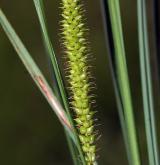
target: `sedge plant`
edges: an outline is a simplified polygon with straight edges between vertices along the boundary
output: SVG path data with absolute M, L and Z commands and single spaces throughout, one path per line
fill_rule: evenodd
M 60 22 L 61 26 L 61 43 L 67 63 L 66 68 L 62 69 L 57 61 L 57 56 L 54 51 L 54 46 L 52 45 L 51 38 L 48 31 L 43 0 L 33 0 L 39 21 L 45 47 L 52 65 L 53 75 L 55 79 L 52 90 L 41 71 L 11 25 L 0 8 L 0 24 L 5 32 L 20 58 L 34 81 L 54 111 L 62 125 L 63 125 L 68 144 L 72 157 L 74 165 L 93 165 L 98 164 L 96 159 L 97 155 L 97 147 L 95 143 L 97 135 L 95 129 L 94 111 L 93 110 L 91 90 L 92 84 L 88 60 L 90 54 L 87 36 L 87 32 L 88 30 L 84 21 L 86 17 L 83 7 L 83 1 L 79 0 L 61 0 L 59 4 L 61 9 L 61 18 Z M 126 57 L 128 55 L 125 50 L 125 45 L 122 22 L 120 0 L 101 0 L 104 26 L 107 40 L 109 44 L 107 46 L 110 61 L 110 65 L 117 102 L 120 121 L 128 158 L 128 165 L 142 165 L 143 163 L 140 153 L 140 147 L 138 142 L 136 126 L 134 111 L 135 110 L 131 93 L 130 80 L 128 73 L 128 69 Z M 144 115 L 144 123 L 146 130 L 146 134 L 149 165 L 159 165 L 159 154 L 154 106 L 153 88 L 152 81 L 150 55 L 146 9 L 146 0 L 137 1 L 138 31 L 137 37 L 139 42 L 140 71 L 141 75 L 142 92 Z M 64 71 L 66 74 L 64 78 L 61 73 Z M 67 88 L 63 81 L 67 81 Z
M 75 118 L 75 122 L 77 127 L 77 131 L 75 130 L 73 121 L 71 117 L 71 114 L 69 110 L 69 105 L 66 92 L 63 82 L 62 78 L 52 45 L 48 33 L 46 25 L 45 15 L 43 7 L 43 0 L 34 0 L 34 2 L 40 23 L 43 37 L 46 49 L 51 60 L 53 65 L 54 75 L 57 81 L 54 87 L 56 93 L 58 93 L 57 97 L 58 97 L 59 101 L 55 98 L 51 91 L 51 90 L 46 81 L 40 70 L 31 57 L 29 53 L 12 27 L 1 10 L 1 24 L 6 33 L 21 59 L 34 80 L 40 88 L 43 93 L 51 105 L 53 109 L 66 129 L 65 130 L 73 160 L 75 164 L 87 164 L 92 165 L 90 164 L 95 164 L 95 145 L 94 143 L 95 135 L 93 132 L 93 121 L 92 119 L 94 112 L 90 112 L 90 108 L 91 104 L 90 99 L 88 95 L 90 88 L 90 84 L 86 81 L 88 81 L 88 71 L 87 73 L 88 68 L 86 62 L 87 49 L 85 44 L 82 44 L 84 28 L 82 27 L 83 23 L 80 23 L 79 27 L 83 29 L 79 31 L 80 36 L 79 45 L 82 48 L 78 51 L 80 56 L 82 53 L 82 57 L 79 61 L 80 67 L 80 78 L 82 78 L 81 82 L 76 83 L 84 87 L 82 92 L 78 88 L 75 99 L 78 95 L 80 91 L 81 95 L 81 99 L 83 99 L 82 104 L 80 100 L 76 99 L 72 102 L 72 105 L 77 104 L 74 110 L 78 112 L 78 110 L 82 111 L 80 115 Z M 81 6 L 78 2 L 74 3 L 77 7 L 79 13 L 77 18 L 81 20 Z M 76 7 L 69 3 L 72 10 Z M 66 111 L 64 113 L 63 106 Z M 61 102 L 62 106 L 58 103 Z M 52 101 L 54 97 L 55 101 Z M 77 24 L 79 21 L 77 19 Z M 35 70 L 31 68 L 36 68 Z M 72 79 L 74 84 L 74 79 Z M 76 67 L 77 63 L 74 66 Z M 77 79 L 79 78 L 78 74 Z M 73 25 L 75 26 L 73 21 Z M 79 134 L 76 133 L 79 132 Z

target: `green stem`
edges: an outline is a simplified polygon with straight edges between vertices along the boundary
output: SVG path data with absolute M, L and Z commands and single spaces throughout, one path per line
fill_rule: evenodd
M 85 162 L 83 154 L 81 147 L 81 145 L 77 136 L 77 133 L 74 127 L 74 126 L 71 114 L 69 109 L 68 100 L 66 95 L 66 91 L 65 90 L 64 85 L 60 71 L 56 58 L 56 56 L 54 52 L 50 38 L 48 32 L 46 24 L 46 21 L 44 9 L 43 0 L 34 0 L 34 2 L 38 16 L 40 23 L 44 40 L 44 43 L 47 51 L 50 57 L 54 71 L 55 75 L 60 93 L 59 92 L 60 96 L 59 97 L 63 103 L 64 107 L 66 111 L 71 124 L 74 129 L 74 137 L 75 141 L 74 141 L 77 147 L 79 155 L 76 154 L 77 152 L 73 144 L 69 139 L 67 136 L 67 141 L 69 142 L 69 146 L 72 156 L 74 163 L 78 164 L 79 160 L 78 158 L 76 163 L 74 157 L 76 157 L 80 157 L 80 161 L 81 161 L 83 165 L 85 165 Z M 67 132 L 66 133 L 67 135 Z
M 112 30 L 114 43 L 116 58 L 115 56 L 116 62 L 117 72 L 118 80 L 120 88 L 120 92 L 122 97 L 122 100 L 124 108 L 124 113 L 128 138 L 128 145 L 130 152 L 130 163 L 133 165 L 140 165 L 141 163 L 140 159 L 138 143 L 137 138 L 136 128 L 135 124 L 134 117 L 132 102 L 130 87 L 129 82 L 127 67 L 126 63 L 125 50 L 124 46 L 123 35 L 121 19 L 120 7 L 119 0 L 108 0 L 109 10 L 110 13 Z
M 137 1 L 138 14 L 138 22 L 139 38 L 139 42 L 140 62 L 141 76 L 142 90 L 143 100 L 144 112 L 145 122 L 147 141 L 148 153 L 149 161 L 150 165 L 158 165 L 160 164 L 159 159 L 159 154 L 157 141 L 157 137 L 155 119 L 153 98 L 152 85 L 151 71 L 150 64 L 150 58 L 148 38 L 147 26 L 146 9 L 146 5 L 144 0 L 140 0 L 142 1 Z

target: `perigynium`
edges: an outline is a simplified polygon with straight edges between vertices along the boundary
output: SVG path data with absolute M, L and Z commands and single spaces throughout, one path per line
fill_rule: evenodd
M 82 5 L 80 0 L 62 0 L 62 19 L 61 23 L 62 27 L 62 38 L 63 44 L 65 48 L 65 55 L 67 58 L 68 67 L 67 65 L 68 73 L 66 77 L 69 83 L 69 87 L 71 90 L 71 106 L 75 113 L 75 121 L 79 138 L 81 143 L 87 165 L 91 165 L 94 164 L 96 158 L 96 154 L 95 138 L 93 117 L 94 113 L 91 109 L 92 105 L 90 97 L 90 89 L 91 85 L 89 75 L 87 60 L 87 55 L 89 51 L 86 35 L 86 30 L 84 22 L 84 10 L 82 9 Z

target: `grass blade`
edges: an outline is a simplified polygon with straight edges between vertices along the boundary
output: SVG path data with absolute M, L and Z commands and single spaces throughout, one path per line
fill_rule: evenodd
M 62 77 L 60 71 L 54 50 L 49 36 L 47 28 L 45 15 L 44 10 L 43 0 L 33 0 L 36 10 L 40 24 L 43 38 L 44 44 L 47 52 L 51 61 L 56 81 L 57 81 L 57 90 L 56 88 L 57 93 L 63 95 L 60 97 L 62 97 L 65 102 L 66 102 L 66 98 L 65 89 L 64 89 Z
M 5 32 L 19 56 L 29 73 L 32 78 L 35 82 L 38 87 L 45 97 L 52 108 L 53 110 L 56 114 L 65 128 L 66 128 L 72 138 L 74 139 L 73 133 L 73 129 L 67 116 L 61 105 L 57 99 L 54 95 L 52 91 L 44 77 L 40 70 L 32 58 L 27 50 L 24 46 L 20 39 L 12 27 L 3 13 L 1 9 L 0 10 L 0 23 Z
M 159 159 L 159 153 L 157 143 L 157 137 L 155 119 L 153 98 L 152 85 L 151 71 L 150 64 L 150 58 L 148 38 L 147 25 L 146 9 L 146 5 L 144 0 L 140 0 L 142 1 L 137 1 L 138 14 L 138 20 L 139 40 L 139 48 L 140 58 L 141 78 L 142 88 L 143 102 L 144 110 L 145 124 L 146 130 L 147 142 L 149 161 L 150 165 L 158 165 L 160 164 Z
M 127 133 L 127 128 L 126 128 L 124 112 L 124 108 L 122 100 L 122 96 L 120 92 L 120 88 L 117 77 L 117 74 L 115 62 L 115 54 L 113 40 L 112 32 L 111 28 L 111 24 L 109 14 L 107 1 L 105 0 L 101 0 L 101 8 L 103 20 L 104 29 L 106 42 L 107 43 L 106 45 L 108 52 L 109 61 L 112 78 L 117 103 L 118 110 L 122 132 L 124 139 L 124 141 L 126 149 L 128 159 L 130 162 L 130 155 L 129 145 L 129 141 Z
M 110 16 L 112 31 L 114 43 L 115 53 L 115 62 L 117 79 L 119 86 L 119 90 L 121 95 L 123 106 L 125 122 L 128 140 L 128 146 L 130 153 L 130 163 L 134 165 L 139 165 L 141 164 L 139 152 L 139 148 L 137 139 L 135 123 L 134 119 L 134 115 L 132 103 L 131 93 L 130 88 L 126 61 L 124 44 L 122 26 L 121 20 L 120 7 L 119 0 L 107 0 L 108 4 Z
M 70 139 L 67 138 L 69 143 L 70 148 L 72 155 L 73 161 L 74 159 L 74 164 L 85 164 L 85 161 L 81 147 L 81 145 L 78 138 L 76 134 L 76 130 L 75 130 L 71 114 L 69 108 L 68 100 L 67 97 L 66 92 L 64 88 L 64 84 L 63 81 L 58 64 L 56 59 L 56 55 L 55 55 L 53 47 L 49 36 L 47 28 L 45 14 L 44 9 L 43 0 L 33 0 L 34 4 L 35 5 L 39 20 L 41 27 L 43 37 L 45 46 L 52 63 L 54 72 L 55 74 L 55 79 L 56 77 L 59 93 L 60 94 L 59 98 L 61 98 L 61 101 L 63 104 L 73 128 L 74 128 L 74 135 L 77 143 L 78 155 L 75 148 L 70 140 Z M 78 157 L 80 156 L 81 161 L 78 161 Z

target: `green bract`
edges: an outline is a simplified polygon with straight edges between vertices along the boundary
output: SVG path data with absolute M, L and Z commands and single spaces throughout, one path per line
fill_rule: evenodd
M 81 142 L 87 165 L 92 165 L 95 161 L 95 156 L 96 148 L 94 143 L 95 139 L 93 121 L 92 117 L 94 113 L 90 111 L 91 107 L 91 102 L 89 94 L 90 88 L 89 77 L 88 66 L 86 61 L 88 52 L 88 48 L 85 36 L 86 32 L 83 21 L 83 14 L 82 5 L 80 4 L 80 0 L 62 0 L 62 11 L 63 9 L 62 16 L 63 18 L 62 23 L 62 27 L 63 43 L 65 48 L 65 52 L 68 60 L 68 66 L 69 70 L 68 81 L 70 85 L 71 93 L 72 97 L 71 104 L 73 108 L 76 115 L 75 121 L 76 123 L 80 141 Z

